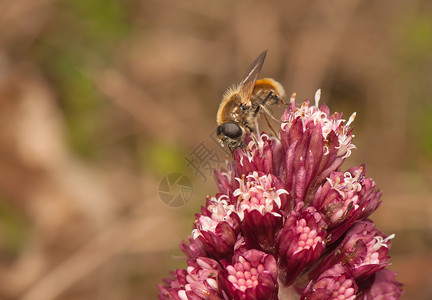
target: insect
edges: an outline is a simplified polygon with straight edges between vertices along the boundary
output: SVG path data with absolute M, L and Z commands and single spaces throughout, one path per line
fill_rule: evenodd
M 274 105 L 284 103 L 283 99 L 285 92 L 281 84 L 271 78 L 257 79 L 263 65 L 267 53 L 267 49 L 259 55 L 249 68 L 243 80 L 237 85 L 228 89 L 224 94 L 217 113 L 217 135 L 222 146 L 226 146 L 232 151 L 238 148 L 246 149 L 246 144 L 244 140 L 246 132 L 253 133 L 257 131 L 257 119 L 262 111 L 267 115 L 274 119 L 268 108 Z

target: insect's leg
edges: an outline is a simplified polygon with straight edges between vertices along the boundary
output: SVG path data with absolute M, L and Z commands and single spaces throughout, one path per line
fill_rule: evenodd
M 290 98 L 290 102 L 294 102 L 295 100 L 296 94 L 295 92 L 293 93 L 292 94 Z M 283 99 L 278 97 L 280 102 L 284 105 L 289 105 L 289 103 L 283 101 Z M 265 108 L 263 108 L 264 111 L 271 117 L 273 118 L 271 119 L 275 119 L 269 112 L 265 110 Z M 285 121 L 275 120 L 281 123 L 287 123 L 290 121 Z
M 270 117 L 274 120 L 280 123 L 281 123 L 281 120 L 278 119 L 274 117 L 271 113 L 265 106 L 261 106 L 261 109 Z
M 228 147 L 230 151 L 232 158 L 234 158 L 234 149 L 232 147 Z
M 265 156 L 261 150 L 259 146 L 259 143 L 255 136 L 252 134 L 251 136 L 254 141 L 255 144 L 259 152 L 264 159 L 265 157 Z
M 293 92 L 290 98 L 290 103 L 295 101 L 296 95 L 295 91 L 294 94 Z M 289 103 L 284 102 L 281 98 L 281 102 L 285 105 L 289 105 Z M 281 121 L 281 123 L 288 123 L 288 121 Z
M 259 146 L 259 141 L 261 141 L 261 137 L 259 133 L 258 123 L 259 122 L 255 121 L 255 128 L 249 127 L 251 126 L 246 126 L 246 128 L 249 132 L 256 146 L 256 147 L 262 156 L 263 157 L 265 157 L 261 150 Z M 249 147 L 247 147 L 248 150 L 251 155 L 251 153 Z
M 280 101 L 282 105 L 289 105 L 289 103 L 284 101 L 283 98 L 279 98 Z M 293 93 L 294 97 L 295 99 L 295 93 Z M 292 100 L 292 95 L 291 98 Z
M 294 102 L 296 97 L 296 93 L 295 92 L 293 93 L 292 94 L 290 98 L 290 102 Z M 281 99 L 282 104 L 287 105 L 291 104 L 286 102 L 285 102 Z
M 256 118 L 254 123 L 255 127 L 255 132 L 258 140 L 261 141 L 260 133 L 259 129 L 259 125 L 257 120 Z
M 259 143 L 263 144 L 263 142 L 260 134 L 258 122 L 255 118 L 255 126 L 256 136 L 256 140 L 254 137 L 254 141 L 258 150 L 264 159 L 264 157 L 265 157 L 260 148 Z
M 274 117 L 270 111 L 268 110 L 266 106 L 265 106 L 270 99 L 272 99 L 276 100 L 275 103 L 279 103 L 280 102 L 284 104 L 286 103 L 284 102 L 283 102 L 282 98 L 270 91 L 261 103 L 260 102 L 254 112 L 253 116 L 256 117 L 260 109 L 264 110 L 265 113 L 274 120 L 280 123 L 281 121 Z
M 264 115 L 263 115 L 266 122 L 273 134 L 278 140 L 280 140 L 277 133 L 276 133 L 268 119 L 265 113 Z
M 269 100 L 274 100 L 274 102 L 270 104 L 272 105 L 274 104 L 278 104 L 280 103 L 285 105 L 286 104 L 281 97 L 272 91 L 270 91 L 260 104 L 261 106 L 265 106 Z
M 246 154 L 251 157 L 252 157 L 252 153 L 249 147 L 249 145 L 247 145 L 245 149 Z
M 273 93 L 274 92 L 270 91 L 261 103 L 258 103 L 256 109 L 255 107 L 255 111 L 253 113 L 253 117 L 255 118 L 259 112 L 260 108 L 262 108 L 270 98 L 272 98 Z

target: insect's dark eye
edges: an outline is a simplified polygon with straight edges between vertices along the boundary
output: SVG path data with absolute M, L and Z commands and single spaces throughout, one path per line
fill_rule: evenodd
M 218 135 L 222 134 L 228 137 L 233 139 L 237 139 L 241 137 L 243 132 L 241 128 L 237 124 L 233 123 L 224 123 L 217 127 L 217 133 Z

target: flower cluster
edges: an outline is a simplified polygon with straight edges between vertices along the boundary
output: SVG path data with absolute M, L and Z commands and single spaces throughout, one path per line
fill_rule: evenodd
M 208 197 L 205 205 L 196 216 L 193 230 L 188 242 L 182 242 L 181 248 L 187 257 L 187 269 L 177 269 L 159 288 L 159 299 L 377 299 L 399 299 L 402 293 L 401 284 L 396 281 L 394 273 L 386 269 L 389 263 L 390 236 L 384 236 L 367 217 L 379 207 L 381 192 L 377 190 L 373 180 L 366 177 L 365 166 L 354 167 L 342 173 L 339 168 L 355 147 L 352 143 L 352 131 L 350 127 L 355 115 L 346 122 L 341 114 L 331 114 L 327 106 L 319 106 L 319 92 L 316 93 L 314 106 L 307 101 L 297 108 L 293 98 L 282 118 L 278 137 L 261 134 L 254 139 L 249 136 L 247 151 L 240 149 L 234 151 L 234 162 L 228 163 L 226 169 L 215 171 L 216 182 L 220 192 L 213 197 Z

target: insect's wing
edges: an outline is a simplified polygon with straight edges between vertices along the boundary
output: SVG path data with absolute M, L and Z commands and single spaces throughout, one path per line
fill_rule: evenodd
M 261 53 L 251 65 L 248 70 L 243 80 L 240 82 L 239 87 L 241 95 L 242 102 L 246 103 L 250 101 L 250 97 L 252 93 L 255 83 L 260 72 L 262 68 L 267 52 L 267 49 Z

